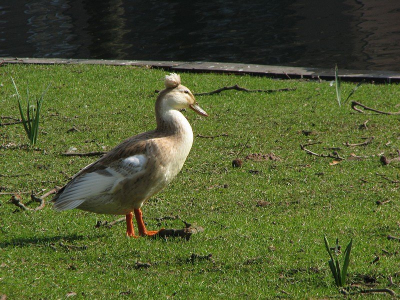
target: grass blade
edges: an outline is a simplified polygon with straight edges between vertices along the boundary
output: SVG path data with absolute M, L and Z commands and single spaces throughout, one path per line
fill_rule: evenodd
M 339 261 L 336 257 L 335 265 L 336 263 L 336 274 L 337 278 L 336 279 L 338 287 L 342 287 L 343 285 L 341 273 L 341 269 L 340 266 Z
M 363 80 L 356 85 L 349 94 L 344 102 L 344 103 L 348 103 L 347 102 L 349 99 L 355 92 L 365 81 L 365 79 Z
M 27 122 L 24 116 L 24 114 L 22 110 L 22 106 L 19 98 L 18 97 L 18 102 L 19 110 L 23 126 L 24 126 L 25 131 L 28 136 L 29 136 L 29 130 L 27 124 Z
M 36 111 L 35 116 L 32 122 L 32 141 L 33 145 L 36 144 L 39 130 L 40 116 L 41 109 L 44 96 L 47 92 L 51 84 L 48 84 L 47 88 L 43 91 L 41 97 L 37 100 L 36 105 Z
M 37 100 L 36 111 L 35 117 L 33 121 L 33 144 L 36 144 L 39 128 L 40 114 L 41 104 L 41 100 Z
M 352 238 L 351 240 L 347 247 L 346 247 L 344 255 L 345 255 L 342 272 L 341 276 L 341 280 L 344 286 L 346 279 L 347 275 L 347 271 L 350 261 L 350 257 L 352 245 Z
M 27 124 L 26 122 L 28 129 L 28 133 L 29 131 L 28 135 L 29 139 L 31 139 L 32 129 L 31 123 L 32 121 L 30 113 L 30 105 L 29 98 L 27 98 L 27 109 L 26 107 L 27 113 L 26 112 L 27 116 Z
M 338 286 L 340 286 L 340 282 L 339 277 L 337 271 L 337 270 L 333 261 L 334 260 L 329 260 L 329 262 L 328 263 L 330 268 L 336 284 Z
M 326 249 L 330 257 L 330 259 L 328 262 L 330 268 L 336 284 L 338 287 L 340 283 L 339 275 L 337 271 L 337 269 L 335 265 L 333 255 L 332 255 L 330 246 L 326 236 L 324 236 L 324 241 Z
M 328 253 L 329 254 L 332 261 L 334 261 L 330 248 L 330 246 L 326 236 L 324 236 L 324 240 L 326 249 Z
M 336 92 L 337 100 L 340 107 L 341 105 L 341 82 L 340 78 L 338 74 L 338 68 L 336 64 L 335 69 L 335 82 Z
M 13 78 L 11 77 L 13 84 L 14 87 L 17 94 L 18 104 L 20 114 L 22 122 L 23 125 L 27 135 L 29 136 L 29 130 L 27 126 L 27 120 L 26 120 L 23 112 L 21 103 L 20 98 L 21 98 L 17 87 Z

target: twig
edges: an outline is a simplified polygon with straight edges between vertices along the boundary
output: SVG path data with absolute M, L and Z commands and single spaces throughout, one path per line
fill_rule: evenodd
M 361 109 L 357 108 L 357 106 L 359 106 L 366 110 L 372 111 L 380 114 L 391 115 L 400 115 L 400 111 L 398 112 L 385 112 L 372 108 L 366 106 L 358 102 L 354 101 L 352 101 L 351 104 L 351 108 L 361 113 L 363 113 L 365 112 Z
M 41 198 L 43 199 L 49 196 L 50 195 L 55 194 L 59 191 L 57 190 L 60 190 L 60 187 L 55 187 L 55 188 L 49 191 L 43 195 L 42 196 Z
M 312 151 L 306 148 L 302 145 L 300 145 L 301 149 L 307 153 L 307 154 L 319 157 L 328 158 L 332 158 L 340 160 L 344 160 L 345 159 L 341 157 L 337 154 L 335 155 L 329 154 L 319 154 Z
M 372 137 L 371 137 L 364 142 L 362 143 L 351 144 L 348 142 L 342 144 L 349 147 L 365 146 L 371 143 L 372 143 L 372 142 L 374 139 L 373 135 Z
M 392 296 L 396 296 L 396 293 L 392 290 L 387 288 L 383 288 L 381 289 L 374 289 L 362 290 L 359 292 L 363 294 L 372 293 L 387 293 L 391 295 Z
M 391 179 L 386 176 L 387 175 L 376 173 L 376 175 L 381 177 L 385 179 L 391 183 L 400 183 L 400 181 Z
M 227 87 L 222 87 L 222 88 L 209 92 L 197 93 L 193 94 L 199 96 L 208 95 L 212 95 L 217 93 L 221 93 L 222 91 L 231 90 L 235 90 L 247 92 L 257 92 L 272 93 L 276 92 L 293 91 L 297 89 L 295 88 L 287 88 L 270 90 L 266 90 L 258 89 L 252 90 L 241 87 L 236 84 L 236 85 L 231 86 Z
M 2 126 L 13 125 L 20 124 L 24 122 L 20 119 L 14 117 L 8 116 L 1 116 L 0 119 L 4 120 L 8 119 L 6 120 L 12 120 L 15 122 L 1 123 L 0 122 L 0 127 Z M 31 121 L 33 120 L 28 120 L 28 122 Z
M 250 140 L 251 137 L 249 137 L 242 148 L 236 155 L 237 158 L 243 151 L 247 145 Z
M 390 276 L 388 277 L 389 285 L 389 286 L 393 286 L 394 284 L 392 276 Z
M 367 130 L 368 129 L 367 124 L 369 121 L 370 120 L 366 120 L 363 124 L 359 125 L 359 129 L 363 129 Z
M 23 210 L 33 210 L 29 208 L 24 205 L 21 201 L 21 199 L 19 195 L 13 195 L 10 200 L 10 204 L 11 203 L 15 205 Z
M 0 123 L 0 127 L 2 126 L 15 125 L 23 123 L 23 121 L 21 120 L 17 121 L 4 123 Z M 31 121 L 33 120 L 28 120 Z
M 111 222 L 105 221 L 98 221 L 96 225 L 95 224 L 95 228 L 98 228 L 102 226 L 109 228 L 111 228 L 113 226 L 126 220 L 126 219 L 127 218 L 124 217 L 120 218 Z
M 58 189 L 54 188 L 45 194 L 41 197 L 37 197 L 32 191 L 31 194 L 31 201 L 38 202 L 39 206 L 35 208 L 30 208 L 25 205 L 22 201 L 20 195 L 16 194 L 15 194 L 11 197 L 10 202 L 11 203 L 15 205 L 21 209 L 25 211 L 37 211 L 43 209 L 45 206 L 45 198 L 52 194 L 56 193 Z
M 400 238 L 398 237 L 393 236 L 389 235 L 387 237 L 388 240 L 393 240 L 400 241 Z
M 38 197 L 36 197 L 32 192 L 31 197 L 32 201 L 34 201 L 40 203 L 40 205 L 34 209 L 32 209 L 36 211 L 42 209 L 45 207 L 45 203 L 44 198 Z
M 398 157 L 397 157 L 390 159 L 383 155 L 380 158 L 380 160 L 383 165 L 387 165 L 393 162 L 394 161 L 400 161 L 400 150 L 397 150 Z
M 71 152 L 61 153 L 61 155 L 66 156 L 78 156 L 82 157 L 87 156 L 97 156 L 106 154 L 107 152 L 102 151 L 99 151 L 95 152 L 81 153 L 77 153 Z
M 9 120 L 20 121 L 20 119 L 10 116 L 0 116 L 0 119 L 5 120 L 5 119 Z
M 196 135 L 196 137 L 201 138 L 206 138 L 213 139 L 219 137 L 228 137 L 229 135 L 225 133 L 221 134 L 213 136 L 206 136 L 199 134 Z

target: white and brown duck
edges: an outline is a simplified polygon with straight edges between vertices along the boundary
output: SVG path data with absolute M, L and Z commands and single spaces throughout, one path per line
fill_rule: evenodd
M 71 179 L 57 194 L 54 198 L 54 209 L 61 211 L 75 208 L 96 213 L 107 214 L 126 215 L 127 231 L 127 236 L 136 237 L 132 221 L 134 212 L 140 236 L 149 236 L 155 234 L 159 231 L 147 231 L 142 218 L 141 208 L 144 202 L 156 193 L 162 190 L 180 171 L 191 149 L 193 141 L 193 134 L 191 126 L 185 117 L 180 111 L 189 107 L 202 116 L 207 116 L 206 112 L 197 105 L 195 98 L 189 89 L 181 84 L 180 76 L 174 73 L 165 77 L 165 89 L 159 93 L 155 106 L 157 126 L 155 130 L 145 132 L 129 138 L 117 146 L 100 159 L 84 168 Z

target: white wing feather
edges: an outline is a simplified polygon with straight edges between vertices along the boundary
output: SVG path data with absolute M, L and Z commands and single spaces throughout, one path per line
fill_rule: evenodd
M 120 183 L 126 179 L 134 176 L 145 169 L 147 161 L 147 157 L 144 155 L 134 155 L 120 161 L 116 164 L 101 171 L 90 172 L 78 177 L 68 186 L 65 189 L 54 204 L 53 208 L 59 211 L 61 211 L 75 208 L 87 201 L 94 201 L 104 199 L 105 194 L 109 195 L 105 198 L 112 200 L 112 194 L 116 193 L 122 186 Z

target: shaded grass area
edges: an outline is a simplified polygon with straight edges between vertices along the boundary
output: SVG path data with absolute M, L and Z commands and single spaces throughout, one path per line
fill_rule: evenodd
M 11 195 L 0 195 L 0 293 L 12 298 L 61 298 L 67 296 L 101 298 L 138 297 L 144 298 L 167 297 L 182 299 L 223 298 L 318 298 L 340 296 L 330 273 L 323 237 L 345 241 L 354 239 L 348 278 L 349 290 L 389 287 L 399 293 L 399 241 L 386 239 L 388 235 L 400 236 L 399 219 L 399 165 L 396 161 L 383 167 L 379 159 L 381 153 L 391 157 L 400 147 L 399 117 L 370 113 L 360 114 L 351 109 L 349 103 L 338 107 L 335 87 L 326 82 L 294 80 L 275 80 L 257 77 L 208 74 L 181 74 L 183 84 L 197 94 L 236 84 L 251 89 L 297 88 L 295 91 L 265 94 L 228 91 L 210 96 L 197 96 L 198 103 L 209 113 L 210 118 L 201 118 L 190 111 L 184 112 L 198 136 L 182 171 L 169 187 L 146 203 L 143 210 L 148 229 L 183 227 L 180 220 L 157 221 L 162 217 L 179 215 L 182 220 L 204 227 L 205 231 L 194 236 L 188 241 L 177 239 L 127 239 L 123 223 L 111 227 L 94 228 L 98 220 L 115 220 L 118 216 L 92 214 L 76 210 L 56 214 L 48 204 L 43 210 L 22 212 L 8 202 Z M 36 147 L 29 147 L 21 124 L 0 127 L 0 192 L 34 192 L 41 194 L 57 185 L 61 186 L 81 168 L 94 161 L 94 157 L 67 157 L 60 155 L 73 147 L 78 152 L 107 151 L 127 137 L 154 128 L 154 112 L 155 90 L 162 90 L 165 71 L 128 67 L 92 66 L 37 66 L 7 65 L 0 68 L 0 116 L 18 118 L 19 114 L 11 77 L 21 86 L 29 82 L 30 95 L 40 96 L 44 86 L 52 83 L 43 103 L 39 137 Z M 358 89 L 351 99 L 381 110 L 399 111 L 400 86 L 364 84 Z M 299 145 L 305 145 L 316 153 L 338 153 L 343 160 L 308 155 Z M 244 159 L 250 154 L 271 155 L 280 159 Z M 344 143 L 361 143 L 372 136 L 372 142 L 364 146 L 348 147 Z M 343 97 L 355 87 L 351 84 L 341 83 Z M 233 168 L 231 163 L 236 157 L 243 161 L 242 168 Z M 368 296 L 382 298 L 382 293 Z M 26 200 L 29 194 L 22 194 Z

